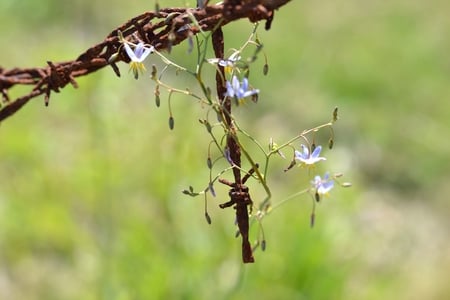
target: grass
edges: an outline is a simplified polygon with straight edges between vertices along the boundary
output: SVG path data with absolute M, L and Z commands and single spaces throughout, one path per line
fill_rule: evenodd
M 234 239 L 233 210 L 219 210 L 217 204 L 226 201 L 226 188 L 216 187 L 219 197 L 209 202 L 213 223 L 209 227 L 203 219 L 203 199 L 186 197 L 180 191 L 190 185 L 201 189 L 209 179 L 205 162 L 208 139 L 197 120 L 205 114 L 202 108 L 181 97 L 174 98 L 175 131 L 169 131 L 167 107 L 163 96 L 161 109 L 154 108 L 153 84 L 145 78 L 135 81 L 122 64 L 123 77 L 119 79 L 106 69 L 79 81 L 79 90 L 69 87 L 52 97 L 49 108 L 44 108 L 43 99 L 35 100 L 0 127 L 0 299 L 243 299 L 251 298 L 330 299 L 446 299 L 450 293 L 447 283 L 449 265 L 448 216 L 449 143 L 448 64 L 449 37 L 448 3 L 435 0 L 424 10 L 419 1 L 396 1 L 388 3 L 377 1 L 363 6 L 357 0 L 345 3 L 294 1 L 276 13 L 271 31 L 259 33 L 271 66 L 267 78 L 258 74 L 259 60 L 252 71 L 251 83 L 262 90 L 259 104 L 246 106 L 237 115 L 247 130 L 264 142 L 271 137 L 286 139 L 303 129 L 327 121 L 334 106 L 340 107 L 341 117 L 335 128 L 337 137 L 334 151 L 325 151 L 329 171 L 344 171 L 347 179 L 353 182 L 352 189 L 336 189 L 329 198 L 319 204 L 315 229 L 309 229 L 310 197 L 299 197 L 283 205 L 264 221 L 268 251 L 256 253 L 256 264 L 243 267 L 240 261 L 240 240 Z M 147 2 L 136 1 L 125 6 L 117 1 L 80 1 L 72 6 L 58 1 L 41 1 L 38 8 L 33 1 L 2 1 L 0 8 L 4 29 L 0 65 L 5 68 L 43 65 L 46 60 L 65 60 L 75 57 L 88 46 L 99 41 L 115 26 L 142 11 L 152 9 Z M 273 164 L 271 175 L 275 202 L 301 189 L 300 170 L 282 173 L 285 161 Z M 238 47 L 251 31 L 251 24 L 243 21 L 226 28 L 226 47 Z M 188 58 L 182 44 L 173 57 L 181 63 Z M 253 185 L 254 201 L 264 196 L 258 185 Z

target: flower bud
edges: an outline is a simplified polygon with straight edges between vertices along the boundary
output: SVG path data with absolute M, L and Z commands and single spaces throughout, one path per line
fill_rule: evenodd
M 174 119 L 171 115 L 169 118 L 169 127 L 172 131 L 174 128 Z
M 207 212 L 205 212 L 205 217 L 208 224 L 211 224 L 212 222 L 211 218 Z
M 266 62 L 266 64 L 264 64 L 263 69 L 263 75 L 267 75 L 269 70 L 269 66 Z
M 207 160 L 207 165 L 209 169 L 212 169 L 212 162 L 210 157 L 208 157 Z
M 338 119 L 338 107 L 335 107 L 334 111 L 333 109 L 333 122 L 336 122 Z
M 313 212 L 310 217 L 310 226 L 311 228 L 314 227 L 315 221 L 315 215 Z

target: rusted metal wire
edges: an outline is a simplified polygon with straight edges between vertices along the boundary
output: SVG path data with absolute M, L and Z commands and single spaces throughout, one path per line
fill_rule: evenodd
M 3 105 L 0 111 L 0 122 L 13 115 L 31 99 L 40 95 L 44 94 L 45 106 L 49 103 L 51 92 L 58 92 L 69 83 L 76 88 L 78 87 L 75 78 L 89 74 L 109 65 L 113 68 L 115 73 L 120 77 L 120 72 L 116 63 L 122 61 L 128 63 L 130 59 L 123 50 L 119 32 L 127 41 L 135 43 L 142 41 L 158 50 L 169 50 L 187 38 L 202 31 L 212 31 L 212 44 L 217 58 L 224 58 L 224 37 L 221 27 L 235 20 L 247 18 L 252 22 L 266 19 L 266 30 L 270 28 L 275 10 L 291 0 L 225 0 L 223 4 L 208 6 L 201 8 L 168 8 L 157 11 L 146 12 L 128 21 L 111 32 L 104 41 L 88 49 L 73 61 L 56 63 L 48 61 L 46 67 L 22 69 L 18 68 L 7 70 L 0 67 L 0 90 L 3 100 Z M 219 206 L 223 208 L 233 206 L 236 211 L 236 219 L 242 240 L 242 258 L 244 263 L 253 263 L 254 259 L 249 239 L 249 208 L 253 207 L 248 187 L 244 185 L 247 180 L 255 170 L 251 170 L 241 178 L 241 151 L 237 138 L 235 125 L 233 124 L 231 110 L 232 106 L 230 98 L 225 96 L 226 89 L 224 80 L 225 75 L 223 66 L 218 66 L 216 77 L 216 90 L 223 110 L 222 114 L 224 124 L 227 129 L 226 146 L 229 150 L 229 155 L 233 165 L 233 172 L 234 182 L 223 179 L 218 180 L 231 188 L 229 194 L 231 200 Z M 8 91 L 16 85 L 28 85 L 33 86 L 31 92 L 12 101 L 8 98 Z M 192 19 L 196 19 L 197 25 L 193 26 Z
M 154 47 L 158 50 L 169 50 L 193 34 L 197 34 L 200 30 L 205 31 L 210 31 L 216 28 L 219 23 L 223 26 L 233 21 L 244 18 L 249 18 L 251 22 L 267 19 L 266 28 L 270 27 L 270 23 L 273 17 L 273 11 L 291 0 L 230 0 L 218 5 L 212 5 L 201 8 L 168 8 L 146 12 L 131 19 L 111 32 L 103 41 L 91 47 L 72 61 L 62 62 L 56 62 L 48 61 L 46 67 L 5 69 L 0 66 L 0 91 L 2 99 L 0 111 L 0 122 L 13 115 L 25 105 L 31 99 L 41 95 L 45 95 L 45 102 L 47 106 L 52 92 L 58 92 L 69 83 L 77 88 L 76 77 L 84 76 L 110 65 L 119 77 L 120 73 L 116 63 L 120 61 L 128 63 L 129 59 L 122 48 L 118 33 L 122 33 L 125 39 L 131 42 L 137 42 L 138 39 Z M 16 85 L 27 85 L 32 86 L 32 90 L 27 94 L 11 101 L 8 91 Z M 189 30 L 185 29 L 187 25 L 192 25 L 192 17 L 197 21 L 199 27 L 189 26 Z M 119 53 L 113 62 L 110 62 L 111 56 Z

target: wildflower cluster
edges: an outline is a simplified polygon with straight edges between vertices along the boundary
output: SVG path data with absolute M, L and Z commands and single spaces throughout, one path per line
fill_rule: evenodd
M 151 78 L 156 84 L 155 91 L 156 105 L 160 107 L 160 87 L 166 89 L 168 93 L 169 119 L 169 128 L 174 129 L 174 119 L 171 106 L 171 94 L 178 93 L 197 99 L 203 106 L 208 108 L 205 118 L 199 120 L 211 138 L 206 161 L 210 172 L 209 180 L 203 189 L 197 191 L 191 186 L 182 193 L 194 197 L 203 195 L 205 203 L 205 216 L 208 223 L 212 222 L 207 208 L 208 194 L 216 198 L 215 183 L 220 182 L 230 187 L 230 201 L 220 205 L 221 209 L 232 206 L 236 209 L 236 220 L 238 231 L 243 240 L 242 246 L 243 262 L 254 262 L 252 250 L 259 246 L 264 250 L 266 243 L 262 223 L 263 218 L 284 202 L 303 194 L 310 194 L 314 202 L 311 216 L 311 225 L 315 224 L 315 204 L 331 192 L 340 175 L 331 175 L 328 171 L 323 175 L 313 174 L 318 163 L 326 161 L 325 157 L 321 156 L 322 146 L 316 144 L 316 132 L 328 128 L 330 132 L 329 148 L 333 148 L 334 138 L 333 124 L 337 121 L 337 107 L 333 112 L 331 121 L 307 130 L 280 145 L 274 143 L 271 137 L 268 151 L 253 137 L 241 128 L 238 121 L 232 113 L 231 103 L 235 104 L 233 109 L 237 109 L 248 97 L 256 102 L 261 91 L 249 84 L 249 71 L 251 65 L 262 51 L 262 45 L 256 34 L 257 25 L 248 39 L 238 50 L 234 49 L 228 58 L 221 57 L 207 58 L 207 40 L 212 37 L 215 54 L 222 52 L 219 46 L 224 43 L 214 43 L 214 36 L 204 35 L 204 40 L 197 39 L 197 65 L 195 70 L 190 70 L 172 61 L 160 53 L 151 45 L 147 45 L 138 39 L 136 44 L 121 38 L 124 50 L 130 60 L 130 69 L 136 79 L 146 70 L 144 62 L 151 52 L 157 54 L 166 65 L 160 75 L 155 65 L 152 66 Z M 269 163 L 276 154 L 283 159 L 287 159 L 281 150 L 292 149 L 293 157 L 285 172 L 297 165 L 307 171 L 310 181 L 302 184 L 307 187 L 275 204 L 271 203 L 272 194 L 269 182 Z M 192 74 L 198 82 L 200 93 L 186 89 L 177 89 L 164 81 L 163 76 L 171 67 L 178 73 Z M 243 185 L 251 178 L 255 179 L 266 192 L 266 197 L 257 203 L 252 202 L 248 186 Z M 202 75 L 202 70 L 206 64 L 216 69 L 216 78 L 217 94 L 213 93 Z M 263 165 L 256 163 L 254 156 L 240 140 L 245 139 L 255 144 L 265 158 Z M 250 247 L 249 236 L 249 218 L 259 223 L 259 229 L 254 246 Z M 229 165 L 215 173 L 216 163 L 224 159 Z M 247 58 L 243 58 L 244 50 L 254 46 L 254 54 Z M 235 182 L 220 178 L 227 173 L 233 174 Z M 262 74 L 266 75 L 268 71 L 267 58 L 263 52 L 265 61 Z M 188 31 L 195 26 L 195 19 L 192 24 L 183 26 L 182 31 Z M 249 164 L 249 172 L 242 167 L 242 163 Z M 306 142 L 296 148 L 299 139 Z M 189 54 L 193 42 L 190 38 Z M 215 118 L 211 118 L 210 111 L 214 112 Z M 215 128 L 222 128 L 219 133 Z M 340 184 L 345 187 L 350 184 Z

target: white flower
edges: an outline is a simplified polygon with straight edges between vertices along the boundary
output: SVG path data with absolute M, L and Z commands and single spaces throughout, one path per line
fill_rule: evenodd
M 319 175 L 315 176 L 314 181 L 311 182 L 314 187 L 316 190 L 317 194 L 322 195 L 326 195 L 334 186 L 334 181 L 329 177 L 329 173 L 326 173 L 324 176 L 323 180 Z
M 139 42 L 135 47 L 133 52 L 129 44 L 125 42 L 124 45 L 125 50 L 127 54 L 131 61 L 130 64 L 130 69 L 133 73 L 135 78 L 138 79 L 139 73 L 143 73 L 146 69 L 143 63 L 147 56 L 154 51 L 154 47 L 153 46 L 149 48 L 145 46 L 143 42 Z
M 302 148 L 302 152 L 295 150 L 295 159 L 300 161 L 303 165 L 313 166 L 316 163 L 323 160 L 326 160 L 326 158 L 322 157 L 319 156 L 322 148 L 321 146 L 317 146 L 311 154 L 310 155 L 309 148 L 302 144 L 301 147 Z

